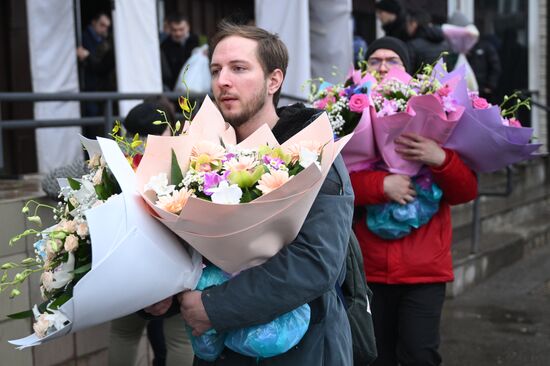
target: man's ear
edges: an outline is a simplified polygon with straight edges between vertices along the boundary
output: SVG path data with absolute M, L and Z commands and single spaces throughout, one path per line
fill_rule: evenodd
M 279 69 L 275 69 L 268 77 L 267 83 L 268 93 L 271 95 L 275 94 L 280 88 L 284 79 L 283 72 Z

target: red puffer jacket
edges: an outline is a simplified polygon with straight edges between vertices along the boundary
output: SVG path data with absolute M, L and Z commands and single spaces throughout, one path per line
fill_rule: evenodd
M 365 214 L 358 218 L 354 224 L 354 230 L 360 243 L 364 259 L 365 272 L 368 282 L 390 284 L 406 284 L 448 282 L 454 280 L 451 252 L 452 228 L 450 210 L 450 205 L 464 203 L 474 199 L 477 195 L 477 180 L 475 175 L 462 161 L 456 153 L 451 150 L 446 149 L 446 160 L 441 167 L 431 169 L 434 179 L 443 192 L 439 210 L 428 223 L 415 230 L 405 237 L 394 240 L 385 240 L 375 235 L 367 228 Z M 383 191 L 383 181 L 388 172 L 384 171 L 364 171 L 350 174 L 355 196 L 355 206 L 359 206 L 389 202 Z

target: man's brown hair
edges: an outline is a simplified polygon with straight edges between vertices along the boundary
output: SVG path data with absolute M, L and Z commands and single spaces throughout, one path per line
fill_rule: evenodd
M 218 24 L 218 30 L 211 40 L 209 50 L 211 60 L 215 48 L 219 42 L 228 37 L 232 36 L 236 36 L 253 40 L 257 42 L 257 56 L 260 63 L 266 76 L 277 69 L 281 69 L 284 78 L 288 64 L 288 52 L 284 43 L 279 39 L 278 35 L 269 32 L 261 28 L 249 25 L 239 25 L 223 20 Z M 273 96 L 273 103 L 276 108 L 282 87 L 282 83 L 281 86 Z

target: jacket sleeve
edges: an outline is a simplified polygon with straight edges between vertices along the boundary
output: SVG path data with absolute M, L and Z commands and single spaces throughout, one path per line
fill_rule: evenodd
M 440 167 L 431 169 L 435 182 L 439 185 L 443 192 L 443 199 L 451 205 L 465 203 L 474 199 L 477 197 L 478 190 L 477 177 L 475 173 L 466 166 L 457 153 L 452 150 L 444 148 L 447 155 L 444 164 Z
M 355 195 L 355 206 L 362 206 L 372 204 L 378 204 L 388 202 L 389 200 L 384 193 L 383 183 L 384 179 L 390 173 L 383 171 L 361 171 L 350 174 L 351 181 Z
M 219 332 L 266 323 L 277 317 L 317 298 L 335 286 L 338 277 L 344 265 L 347 247 L 350 238 L 353 210 L 353 194 L 346 169 L 342 159 L 337 157 L 295 240 L 263 264 L 246 270 L 221 285 L 212 287 L 202 292 L 202 299 L 205 309 L 214 328 Z
M 487 78 L 487 85 L 495 92 L 502 69 L 501 66 L 500 58 L 497 51 L 494 46 L 487 42 L 485 44 L 485 48 L 487 60 L 488 73 Z

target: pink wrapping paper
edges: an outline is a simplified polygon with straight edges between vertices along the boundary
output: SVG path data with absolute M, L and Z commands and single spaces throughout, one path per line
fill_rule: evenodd
M 375 162 L 379 159 L 379 155 L 377 151 L 374 136 L 370 111 L 373 107 L 372 106 L 364 110 L 360 120 L 356 128 L 355 128 L 353 136 L 343 149 L 342 154 L 346 167 L 350 173 L 371 168 L 374 162 Z
M 296 237 L 315 198 L 335 158 L 353 135 L 349 135 L 335 142 L 328 117 L 325 113 L 282 145 L 286 146 L 303 141 L 317 141 L 325 145 L 322 153 L 320 170 L 313 164 L 295 176 L 283 186 L 249 203 L 234 205 L 222 205 L 196 198 L 190 198 L 180 214 L 176 215 L 156 207 L 149 192 L 144 192 L 143 188 L 150 178 L 162 172 L 170 173 L 171 149 L 175 151 L 184 172 L 187 168 L 183 163 L 188 161 L 192 146 L 196 141 L 205 140 L 218 142 L 221 137 L 225 144 L 230 144 L 236 141 L 234 129 L 227 126 L 216 107 L 210 102 L 205 101 L 197 117 L 191 124 L 188 134 L 183 136 L 149 140 L 141 163 L 136 173 L 138 190 L 157 218 L 180 237 L 186 241 L 210 261 L 229 273 L 234 273 L 259 264 L 268 259 Z M 237 146 L 251 148 L 267 143 L 273 146 L 278 145 L 271 131 L 267 126 L 263 126 Z
M 408 103 L 408 111 L 384 117 L 377 117 L 375 111 L 371 109 L 371 116 L 375 140 L 384 161 L 392 173 L 401 174 L 412 176 L 416 175 L 422 166 L 421 163 L 409 161 L 402 158 L 395 151 L 395 145 L 394 141 L 397 137 L 406 132 L 413 132 L 423 136 L 434 140 L 440 144 L 444 144 L 452 133 L 457 123 L 461 117 L 464 111 L 464 107 L 458 106 L 456 111 L 446 114 L 436 97 L 432 95 L 424 95 L 411 98 Z

